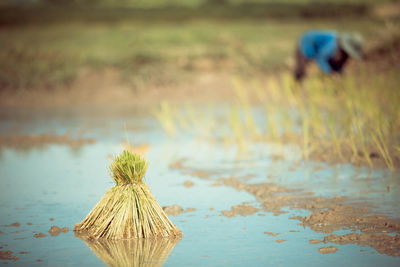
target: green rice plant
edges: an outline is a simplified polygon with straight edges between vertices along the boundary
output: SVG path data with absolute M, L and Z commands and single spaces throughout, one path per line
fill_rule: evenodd
M 310 123 L 309 118 L 304 108 L 302 108 L 301 112 L 303 117 L 302 118 L 302 126 L 303 144 L 303 155 L 306 160 L 310 159 L 309 158 L 310 152 L 309 148 L 310 142 Z
M 341 143 L 337 135 L 335 128 L 335 124 L 332 118 L 328 122 L 328 128 L 330 132 L 330 135 L 332 139 L 334 144 L 334 148 L 336 153 L 339 157 L 342 161 L 344 157 L 343 156 L 341 147 Z
M 257 99 L 260 103 L 264 103 L 267 99 L 267 97 L 266 90 L 265 90 L 262 88 L 257 80 L 252 80 L 251 83 L 253 91 Z
M 270 77 L 267 81 L 266 90 L 267 88 L 268 96 L 268 102 L 273 103 L 279 103 L 281 98 L 282 93 L 277 79 Z
M 261 135 L 253 118 L 253 115 L 251 111 L 250 102 L 248 94 L 244 88 L 241 82 L 238 78 L 237 78 L 233 80 L 234 85 L 234 89 L 236 93 L 239 100 L 239 102 L 241 106 L 241 110 L 243 111 L 244 115 L 244 121 L 248 130 L 252 138 L 257 140 L 260 139 Z
M 276 109 L 273 105 L 267 104 L 266 103 L 265 108 L 267 116 L 267 135 L 269 135 L 275 143 L 279 141 L 280 134 L 279 136 L 279 123 L 278 119 L 276 115 Z
M 243 126 L 240 114 L 240 111 L 238 106 L 234 106 L 229 113 L 228 117 L 228 121 L 230 126 L 233 133 L 233 137 L 236 142 L 238 145 L 240 151 L 247 151 L 247 147 L 245 143 L 245 139 Z
M 192 125 L 191 120 L 189 119 L 193 118 L 188 114 L 191 114 L 193 111 L 193 109 L 187 104 L 181 111 L 176 114 L 176 117 L 177 123 L 183 130 L 188 131 L 191 129 Z
M 360 118 L 356 118 L 356 125 L 360 143 L 362 152 L 369 166 L 371 171 L 373 170 L 373 165 L 372 161 L 370 157 L 370 153 L 368 151 L 366 147 L 366 142 L 364 137 L 363 130 L 361 124 L 361 120 Z
M 292 139 L 294 130 L 293 129 L 295 125 L 295 123 L 290 114 L 290 110 L 286 108 L 285 108 L 280 111 L 281 115 L 281 117 L 280 118 L 282 127 L 284 134 L 287 138 Z
M 305 159 L 308 160 L 310 152 L 309 149 L 309 120 L 310 119 L 307 118 L 303 119 L 303 125 L 302 123 L 303 129 L 303 154 Z
M 323 138 L 326 134 L 327 136 L 327 131 L 324 123 L 322 118 L 321 117 L 321 111 L 313 101 L 312 103 L 310 103 L 308 108 L 310 116 L 310 123 L 312 127 L 313 130 L 314 128 L 313 134 L 316 135 L 317 138 Z
M 116 185 L 110 189 L 88 214 L 85 219 L 76 225 L 74 231 L 86 233 L 90 238 L 97 239 L 122 239 L 141 238 L 164 237 L 173 237 L 180 236 L 181 232 L 169 219 L 163 210 L 156 201 L 150 190 L 143 180 L 148 164 L 145 159 L 125 149 L 120 155 L 116 156 L 110 166 L 111 176 L 116 183 Z
M 347 133 L 349 137 L 350 141 L 350 146 L 352 151 L 352 155 L 351 160 L 355 163 L 359 162 L 358 147 L 357 149 L 356 137 L 354 131 L 355 131 L 354 126 L 354 104 L 352 100 L 353 99 L 347 99 L 346 103 L 347 111 L 348 115 L 349 113 L 349 122 L 347 126 Z
M 392 159 L 389 152 L 388 147 L 383 136 L 382 132 L 380 128 L 376 128 L 375 131 L 375 133 L 372 133 L 372 138 L 384 160 L 388 168 L 393 172 L 395 168 L 394 167 Z
M 160 109 L 153 111 L 153 114 L 160 122 L 165 131 L 171 136 L 174 136 L 176 132 L 176 127 L 174 117 L 175 112 L 169 103 L 165 101 L 162 101 L 160 105 Z

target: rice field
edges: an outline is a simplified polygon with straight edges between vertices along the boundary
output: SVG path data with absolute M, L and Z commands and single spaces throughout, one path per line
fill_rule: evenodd
M 400 95 L 397 89 L 400 81 L 398 70 L 393 70 L 387 73 L 371 75 L 370 71 L 360 68 L 355 75 L 349 75 L 342 77 L 327 77 L 315 76 L 306 80 L 304 84 L 296 84 L 290 73 L 284 73 L 277 77 L 271 77 L 262 81 L 256 79 L 250 80 L 234 78 L 231 83 L 236 96 L 235 104 L 224 107 L 210 107 L 216 111 L 205 114 L 191 114 L 190 107 L 175 107 L 164 102 L 155 113 L 166 131 L 171 135 L 186 129 L 191 129 L 190 134 L 197 135 L 208 134 L 207 138 L 224 138 L 225 142 L 237 144 L 241 150 L 246 150 L 246 142 L 269 142 L 285 144 L 294 144 L 300 148 L 305 160 L 319 160 L 334 163 L 350 162 L 356 165 L 366 165 L 372 170 L 374 166 L 384 167 L 394 172 L 400 158 L 400 142 L 397 130 L 400 126 L 400 111 L 399 107 Z M 215 133 L 216 128 L 226 128 L 221 134 Z
M 84 0 L 67 4 L 62 1 L 2 1 L 0 9 L 0 265 L 21 266 L 277 266 L 399 266 L 400 262 L 400 90 L 400 33 L 399 28 L 400 4 L 392 1 L 323 1 L 288 0 L 282 1 L 263 0 L 125 1 L 100 0 L 96 3 Z M 308 29 L 329 29 L 362 33 L 366 41 L 364 61 L 349 61 L 342 75 L 323 75 L 315 64 L 310 64 L 306 79 L 300 83 L 293 79 L 294 54 L 298 37 Z

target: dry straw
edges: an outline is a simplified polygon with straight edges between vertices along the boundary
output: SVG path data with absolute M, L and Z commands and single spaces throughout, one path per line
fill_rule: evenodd
M 180 236 L 181 232 L 169 219 L 157 202 L 147 186 L 143 181 L 144 175 L 148 167 L 146 160 L 134 153 L 125 150 L 118 156 L 116 156 L 110 167 L 112 173 L 112 177 L 117 185 L 111 188 L 90 212 L 84 220 L 75 226 L 75 231 L 85 231 L 90 238 L 96 239 L 100 238 L 109 239 L 127 239 L 136 238 L 169 237 Z

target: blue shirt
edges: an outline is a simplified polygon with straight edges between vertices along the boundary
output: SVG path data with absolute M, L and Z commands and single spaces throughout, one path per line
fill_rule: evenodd
M 338 46 L 337 35 L 335 32 L 321 31 L 309 31 L 304 34 L 300 39 L 299 48 L 301 53 L 308 59 L 313 59 L 317 62 L 319 66 L 325 73 L 329 73 L 332 71 L 331 67 L 329 63 L 329 59 L 333 57 L 338 50 Z

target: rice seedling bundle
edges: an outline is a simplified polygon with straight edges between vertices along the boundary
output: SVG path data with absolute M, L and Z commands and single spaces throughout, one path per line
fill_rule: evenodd
M 101 238 L 108 239 L 127 239 L 136 238 L 169 237 L 180 236 L 181 232 L 171 221 L 156 201 L 147 185 L 143 182 L 143 178 L 148 167 L 146 160 L 134 153 L 125 150 L 118 156 L 116 156 L 110 167 L 112 177 L 117 184 L 109 190 L 90 212 L 84 220 L 76 225 L 74 230 L 79 232 L 84 231 L 91 238 L 97 239 Z

